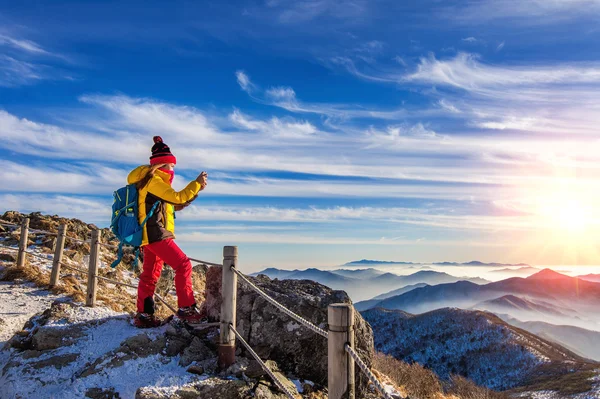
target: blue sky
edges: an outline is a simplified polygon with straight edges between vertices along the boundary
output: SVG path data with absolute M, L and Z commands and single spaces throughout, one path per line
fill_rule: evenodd
M 209 172 L 210 185 L 193 205 L 177 216 L 177 239 L 190 254 L 212 261 L 220 258 L 222 245 L 238 245 L 248 271 L 266 266 L 291 267 L 334 265 L 361 258 L 422 261 L 496 261 L 541 264 L 598 264 L 598 186 L 600 57 L 598 20 L 600 2 L 591 0 L 419 2 L 310 0 L 306 1 L 269 0 L 230 2 L 124 2 L 94 1 L 0 2 L 0 143 L 3 166 L 0 171 L 2 208 L 55 213 L 107 226 L 113 190 L 123 185 L 129 169 L 147 162 L 154 135 L 160 134 L 178 158 L 176 186 L 181 187 L 203 169 Z

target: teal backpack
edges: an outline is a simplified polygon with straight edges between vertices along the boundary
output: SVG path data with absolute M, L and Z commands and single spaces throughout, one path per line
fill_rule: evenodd
M 110 228 L 119 241 L 117 259 L 110 265 L 113 269 L 121 262 L 123 255 L 123 245 L 128 245 L 134 247 L 135 251 L 135 255 L 132 267 L 137 269 L 140 245 L 142 244 L 143 228 L 147 221 L 154 213 L 159 205 L 160 201 L 156 202 L 141 223 L 139 223 L 138 194 L 136 184 L 131 184 L 121 188 L 114 192 L 114 202 L 112 206 L 112 215 Z

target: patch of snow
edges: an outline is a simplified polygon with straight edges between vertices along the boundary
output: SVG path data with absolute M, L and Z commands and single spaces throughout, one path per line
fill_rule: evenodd
M 88 389 L 93 388 L 113 389 L 123 398 L 134 397 L 137 389 L 142 386 L 157 387 L 174 391 L 186 384 L 202 380 L 204 378 L 186 372 L 186 368 L 178 365 L 179 357 L 170 358 L 162 355 L 157 355 L 127 360 L 119 367 L 107 367 L 107 362 L 103 362 L 103 367 L 96 368 L 99 372 L 85 377 L 73 378 L 92 363 L 118 348 L 124 340 L 136 335 L 147 334 L 152 340 L 164 335 L 166 326 L 157 329 L 142 331 L 132 326 L 128 316 L 102 307 L 93 308 L 77 307 L 66 310 L 70 325 L 80 323 L 85 324 L 84 335 L 72 345 L 59 348 L 26 360 L 14 351 L 10 359 L 19 362 L 21 366 L 9 368 L 7 372 L 0 377 L 0 397 L 8 399 L 22 397 L 53 398 L 58 397 L 67 399 L 84 397 Z M 51 366 L 36 368 L 34 363 L 56 357 L 70 356 L 76 356 L 75 360 L 58 368 Z M 57 322 L 46 324 L 45 328 L 65 328 L 65 323 Z M 24 379 L 22 374 L 27 374 L 28 378 Z M 4 352 L 7 356 L 12 353 Z
M 58 299 L 64 299 L 65 297 L 51 294 L 49 291 L 38 288 L 31 283 L 7 282 L 0 282 L 0 347 L 18 331 L 21 330 L 25 323 L 33 316 L 50 308 L 51 304 Z

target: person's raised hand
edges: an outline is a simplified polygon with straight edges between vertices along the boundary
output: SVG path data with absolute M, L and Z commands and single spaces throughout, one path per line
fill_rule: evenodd
M 204 170 L 196 179 L 197 182 L 203 187 L 207 185 L 207 180 L 208 176 L 206 172 Z

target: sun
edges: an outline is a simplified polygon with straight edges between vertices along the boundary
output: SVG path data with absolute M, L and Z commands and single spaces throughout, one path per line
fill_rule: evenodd
M 570 199 L 554 206 L 554 212 L 552 212 L 552 218 L 555 219 L 556 227 L 563 228 L 572 233 L 582 233 L 586 231 L 592 216 L 593 211 L 589 205 L 585 204 L 578 200 L 574 199 Z

